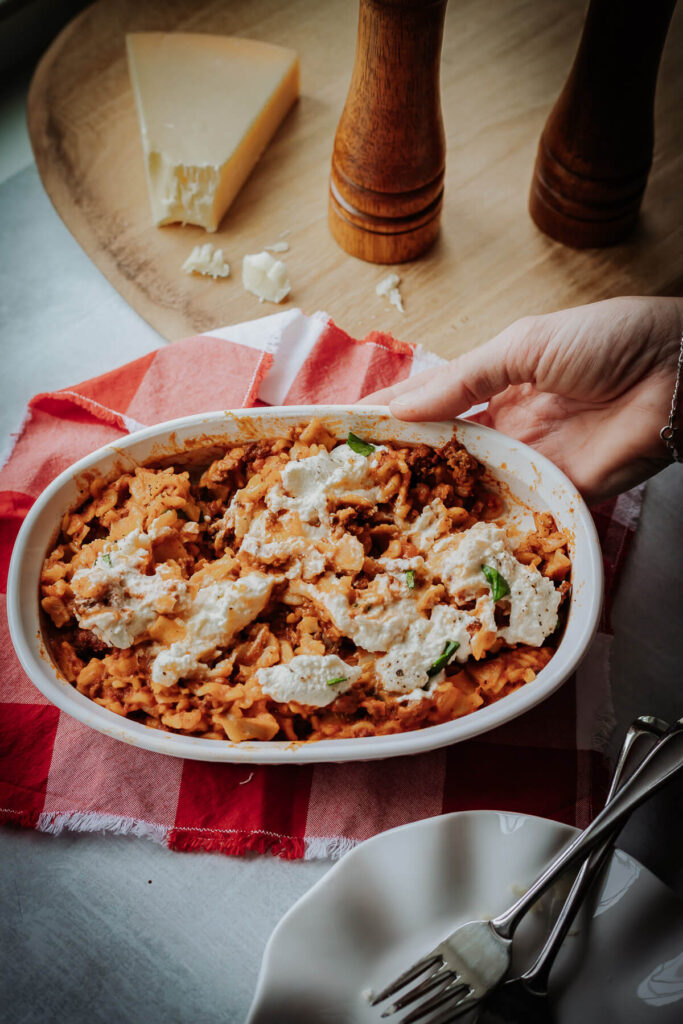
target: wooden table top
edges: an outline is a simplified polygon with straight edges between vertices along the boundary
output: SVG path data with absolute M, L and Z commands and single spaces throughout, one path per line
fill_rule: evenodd
M 447 140 L 445 201 L 440 239 L 423 259 L 395 268 L 402 278 L 404 316 L 375 294 L 375 286 L 391 268 L 364 263 L 345 254 L 332 239 L 327 226 L 328 177 L 334 133 L 347 92 L 355 49 L 357 4 L 339 0 L 102 0 L 83 12 L 54 42 L 36 71 L 29 99 L 29 129 L 41 178 L 62 219 L 89 255 L 125 299 L 165 337 L 172 340 L 295 305 L 310 313 L 322 308 L 356 337 L 378 328 L 451 357 L 485 340 L 518 317 L 622 294 L 681 294 L 683 284 L 683 10 L 675 13 L 663 57 L 657 96 L 655 157 L 638 231 L 628 243 L 611 249 L 572 251 L 539 233 L 526 212 L 527 197 L 539 133 L 570 68 L 583 24 L 584 0 L 507 2 L 503 0 L 452 0 L 448 8 L 442 58 L 442 101 Z M 124 36 L 128 30 L 174 30 L 229 33 L 283 44 L 300 52 L 302 72 L 301 96 L 214 235 L 192 226 L 152 226 L 138 128 L 125 57 Z M 293 282 L 287 305 L 261 304 L 241 287 L 241 257 L 279 239 L 284 231 L 292 249 L 285 257 Z M 194 245 L 207 240 L 223 248 L 233 274 L 225 281 L 188 277 L 179 268 Z

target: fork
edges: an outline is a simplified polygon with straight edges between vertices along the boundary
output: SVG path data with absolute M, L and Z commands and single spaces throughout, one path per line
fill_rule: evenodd
M 492 920 L 471 921 L 460 926 L 451 935 L 372 998 L 370 1004 L 375 1006 L 398 993 L 422 975 L 428 975 L 387 1008 L 382 1015 L 386 1017 L 425 995 L 430 997 L 402 1020 L 400 1024 L 411 1024 L 434 1012 L 429 1024 L 441 1024 L 467 1012 L 500 982 L 508 971 L 512 937 L 519 923 L 530 908 L 561 874 L 584 859 L 597 846 L 607 840 L 637 806 L 658 789 L 683 765 L 683 718 L 666 731 L 610 802 L 586 829 L 576 837 L 540 875 L 523 896 L 507 910 Z
M 611 852 L 616 833 L 601 847 L 595 849 L 579 870 L 568 896 L 543 947 L 531 967 L 518 977 L 500 986 L 487 996 L 476 1018 L 478 1024 L 545 1024 L 550 1018 L 548 999 L 548 979 L 557 954 L 587 893 L 601 872 Z M 647 738 L 649 750 L 657 738 L 667 730 L 668 724 L 659 719 L 642 715 L 628 728 L 615 768 L 606 803 L 611 801 L 626 777 L 633 769 L 633 749 Z

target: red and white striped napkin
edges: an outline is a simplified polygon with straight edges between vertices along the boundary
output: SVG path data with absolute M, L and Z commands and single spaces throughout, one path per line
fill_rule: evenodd
M 0 820 L 57 834 L 64 829 L 146 835 L 178 850 L 202 849 L 234 854 L 265 850 L 286 858 L 336 856 L 377 832 L 436 814 L 465 809 L 488 808 L 530 813 L 584 826 L 604 796 L 606 761 L 602 747 L 611 727 L 609 606 L 639 513 L 640 491 L 624 495 L 594 510 L 607 570 L 607 605 L 599 634 L 576 676 L 541 706 L 496 731 L 433 753 L 377 762 L 306 766 L 238 766 L 185 761 L 137 749 L 91 730 L 51 705 L 26 677 L 11 648 L 5 611 L 6 578 L 12 546 L 22 520 L 41 490 L 63 469 L 96 448 L 145 425 L 208 410 L 267 404 L 348 403 L 439 362 L 437 357 L 376 331 L 360 342 L 347 335 L 322 313 L 309 317 L 293 310 L 189 339 L 157 351 L 95 379 L 33 399 L 0 478 Z

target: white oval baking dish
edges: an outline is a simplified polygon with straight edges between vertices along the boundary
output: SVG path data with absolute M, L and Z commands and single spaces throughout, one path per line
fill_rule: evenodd
M 440 423 L 404 423 L 393 419 L 385 408 L 354 406 L 295 406 L 212 412 L 159 424 L 99 449 L 65 471 L 48 486 L 32 507 L 19 533 L 12 556 L 8 584 L 8 613 L 11 637 L 20 660 L 29 677 L 49 700 L 84 724 L 121 741 L 161 753 L 198 760 L 252 763 L 338 762 L 381 758 L 423 752 L 476 736 L 514 719 L 547 698 L 570 676 L 585 653 L 597 627 L 602 599 L 602 558 L 593 520 L 577 489 L 555 465 L 529 447 L 498 432 L 467 421 Z M 60 676 L 50 658 L 41 631 L 38 594 L 40 567 L 51 543 L 55 540 L 63 512 L 78 505 L 84 493 L 83 476 L 94 471 L 106 475 L 179 452 L 187 453 L 216 441 L 226 443 L 276 437 L 293 426 L 307 423 L 315 415 L 343 440 L 349 431 L 370 439 L 441 445 L 455 433 L 468 450 L 483 463 L 510 494 L 516 518 L 530 517 L 529 508 L 552 511 L 558 524 L 569 532 L 573 565 L 571 605 L 564 634 L 552 660 L 533 681 L 495 703 L 454 721 L 402 734 L 295 744 L 283 741 L 230 743 L 163 732 L 125 719 L 91 701 Z

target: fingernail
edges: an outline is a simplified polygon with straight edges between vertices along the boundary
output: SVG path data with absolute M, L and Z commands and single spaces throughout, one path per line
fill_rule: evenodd
M 390 402 L 390 408 L 392 411 L 405 411 L 410 408 L 411 403 L 409 399 L 404 397 L 397 397 Z

